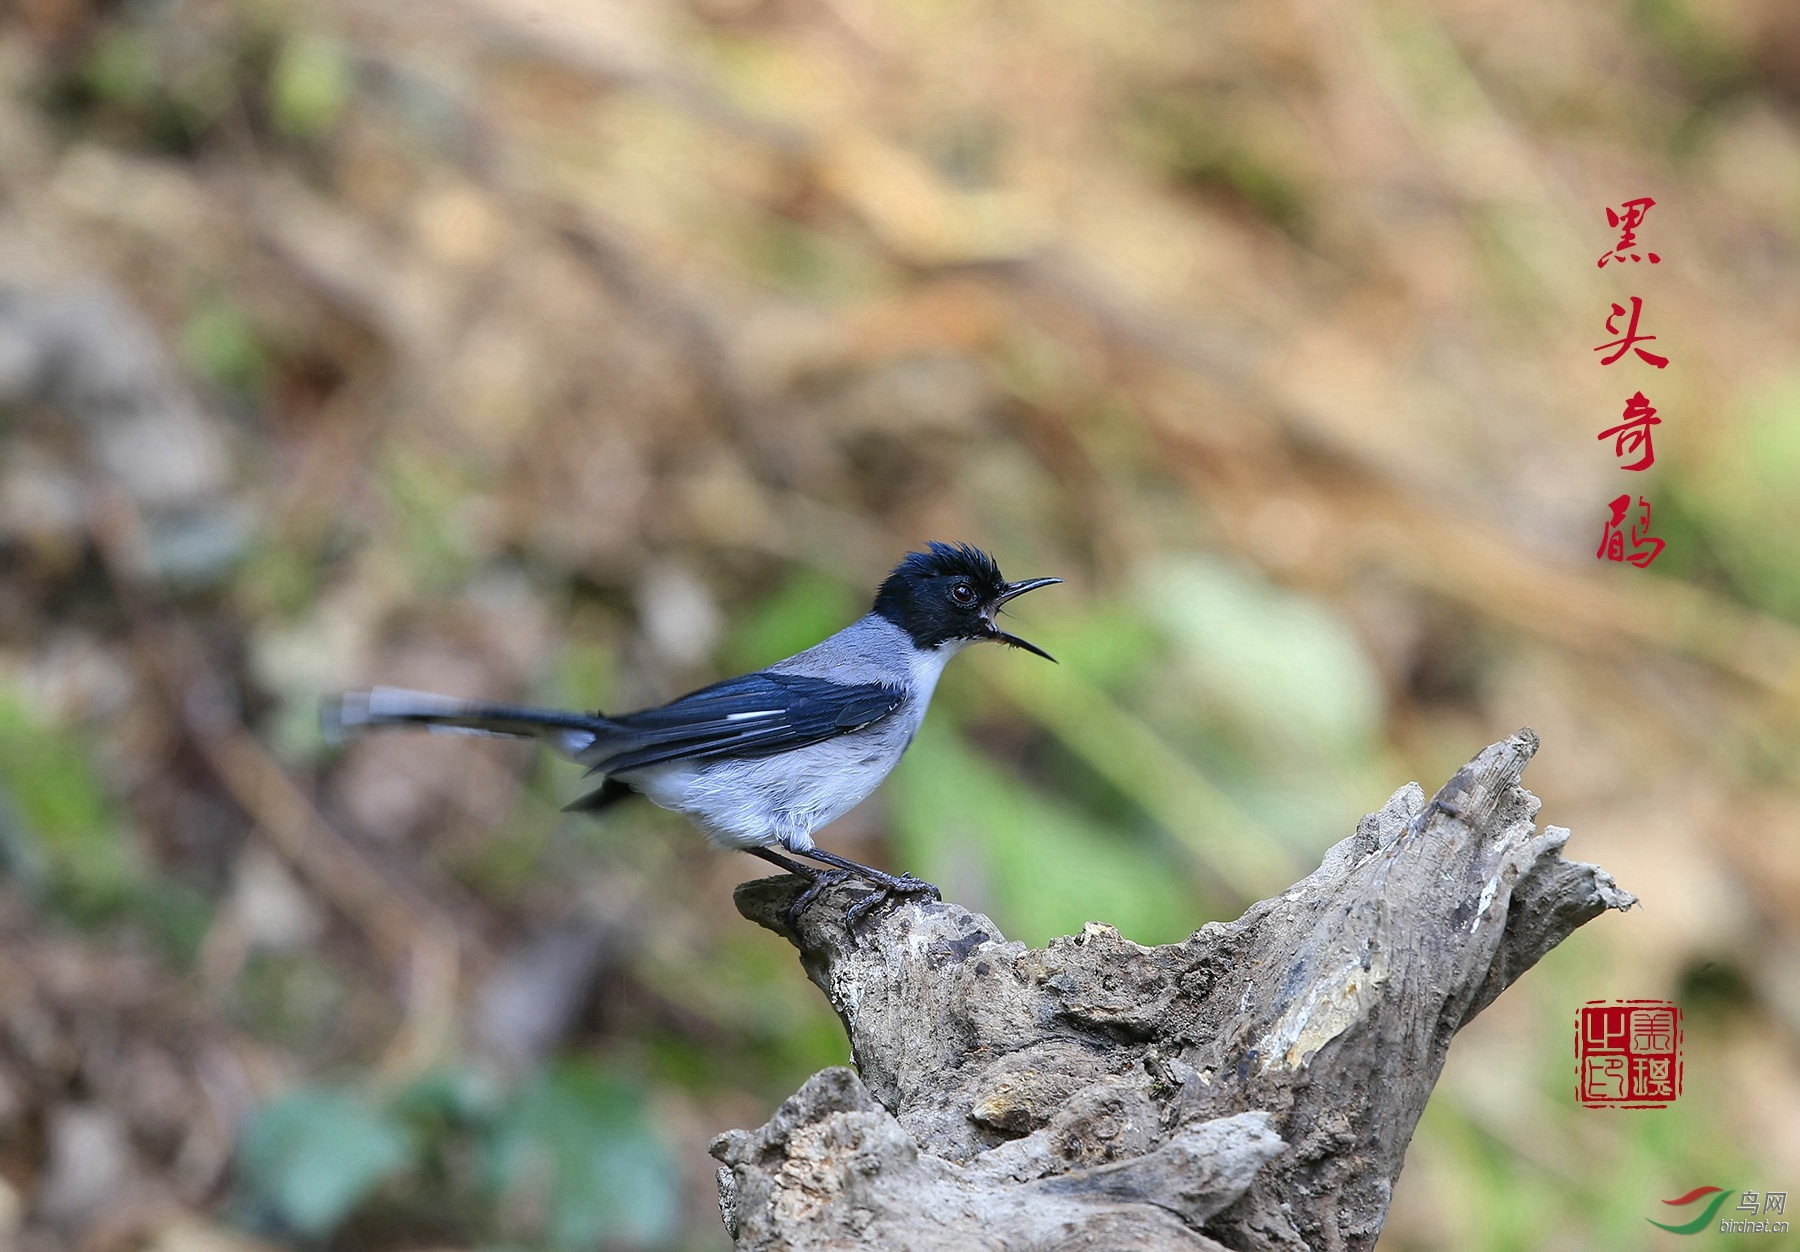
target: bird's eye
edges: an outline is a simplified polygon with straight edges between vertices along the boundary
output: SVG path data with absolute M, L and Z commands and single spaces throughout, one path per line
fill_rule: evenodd
M 950 597 L 955 604 L 961 607 L 969 607 L 975 604 L 978 597 L 973 587 L 969 583 L 960 581 L 952 585 L 949 592 Z

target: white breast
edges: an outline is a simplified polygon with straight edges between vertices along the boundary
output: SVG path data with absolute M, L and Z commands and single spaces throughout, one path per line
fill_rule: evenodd
M 802 853 L 813 848 L 813 833 L 849 811 L 875 790 L 897 763 L 922 722 L 945 662 L 962 647 L 960 640 L 926 653 L 909 647 L 908 699 L 892 714 L 871 726 L 775 757 L 698 763 L 674 763 L 632 772 L 628 780 L 655 804 L 687 815 L 715 844 L 735 848 L 781 845 Z

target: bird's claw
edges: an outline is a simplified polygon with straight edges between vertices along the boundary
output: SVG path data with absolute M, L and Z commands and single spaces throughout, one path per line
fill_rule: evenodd
M 822 892 L 855 876 L 851 871 L 835 869 L 814 871 L 808 885 L 784 913 L 789 930 L 799 934 L 799 918 Z
M 909 873 L 880 882 L 876 888 L 858 900 L 845 911 L 846 928 L 854 932 L 861 920 L 869 913 L 895 896 L 927 895 L 934 900 L 941 900 L 941 893 L 936 886 Z

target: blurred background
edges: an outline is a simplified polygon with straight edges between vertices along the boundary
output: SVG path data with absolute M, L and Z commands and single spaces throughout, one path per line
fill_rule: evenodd
M 1103 919 L 1143 943 L 1171 941 L 1293 880 L 1408 779 L 1434 789 L 1485 744 L 1529 724 L 1545 744 L 1526 777 L 1551 821 L 1644 902 L 1583 929 L 1459 1037 L 1398 1184 L 1384 1248 L 1643 1248 L 1664 1200 L 1699 1186 L 1800 1193 L 1800 9 L 1779 0 L 1575 2 L 732 0 L 322 0 L 13 0 L 0 19 L 0 1245 L 26 1252 L 722 1248 L 708 1138 L 763 1121 L 810 1071 L 848 1058 L 842 1030 L 783 942 L 736 915 L 731 888 L 765 869 L 644 805 L 589 822 L 560 814 L 580 774 L 514 744 L 396 734 L 330 750 L 317 730 L 322 697 L 376 682 L 577 707 L 636 708 L 781 656 L 848 622 L 901 553 L 931 537 L 979 543 L 1009 574 L 1069 580 L 1016 606 L 1016 628 L 1063 662 L 983 648 L 951 665 L 924 733 L 882 791 L 824 835 L 837 852 L 921 874 L 1031 944 Z M 1671 997 L 1687 1010 L 1685 1094 L 1667 1111 L 1602 1113 L 1575 1105 L 1571 1026 L 1585 999 Z M 1668 548 L 1648 571 L 1595 561 L 1609 499 L 1641 491 Z M 1632 294 L 1670 367 L 1595 364 L 1608 303 Z M 1598 434 L 1640 388 L 1661 413 L 1653 470 L 1627 476 Z M 1639 237 L 1663 262 L 1596 266 L 1617 240 L 1605 208 L 1654 196 Z

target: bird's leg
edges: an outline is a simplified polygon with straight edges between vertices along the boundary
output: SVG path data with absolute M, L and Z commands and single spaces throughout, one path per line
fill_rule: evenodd
M 817 877 L 820 871 L 783 856 L 766 847 L 748 847 L 743 850 L 752 855 L 776 865 L 788 872 L 811 880 Z
M 882 887 L 887 891 L 902 894 L 930 894 L 934 899 L 941 898 L 935 886 L 910 874 L 894 875 L 818 848 L 813 848 L 800 853 L 806 857 L 854 874 Z
M 754 847 L 743 850 L 810 881 L 808 885 L 785 912 L 785 919 L 790 929 L 798 935 L 798 918 L 820 893 L 852 876 L 851 872 L 843 869 L 821 870 L 787 858 L 765 847 Z
M 933 899 L 941 899 L 939 888 L 908 873 L 896 876 L 814 847 L 800 854 L 835 867 L 839 873 L 853 874 L 876 884 L 876 889 L 853 904 L 845 913 L 846 925 L 853 929 L 863 916 L 893 895 L 928 895 Z

